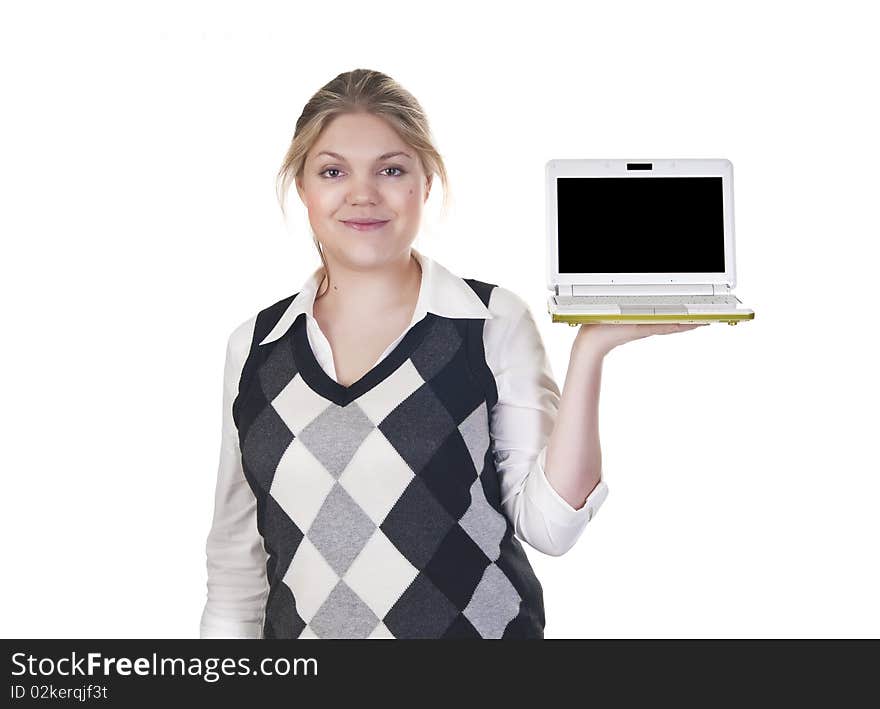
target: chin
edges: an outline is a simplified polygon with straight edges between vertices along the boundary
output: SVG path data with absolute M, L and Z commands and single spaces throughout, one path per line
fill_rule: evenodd
M 406 249 L 406 245 L 389 241 L 383 242 L 374 235 L 368 235 L 365 239 L 363 234 L 354 234 L 353 238 L 342 243 L 337 242 L 333 244 L 329 251 L 340 260 L 366 267 L 377 265 L 390 260 Z

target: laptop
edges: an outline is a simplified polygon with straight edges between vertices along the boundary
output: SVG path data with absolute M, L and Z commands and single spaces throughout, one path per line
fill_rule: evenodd
M 675 159 L 653 160 L 602 159 L 551 159 L 546 164 L 547 216 L 547 284 L 551 291 L 547 305 L 553 321 L 575 325 L 592 322 L 623 323 L 681 323 L 726 322 L 732 325 L 754 318 L 754 310 L 744 307 L 733 291 L 736 283 L 733 200 L 733 164 L 727 159 Z

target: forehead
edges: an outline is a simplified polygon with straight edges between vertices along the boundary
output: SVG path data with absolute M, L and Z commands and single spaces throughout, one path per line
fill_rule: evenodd
M 325 159 L 332 158 L 368 162 L 387 157 L 392 153 L 414 154 L 412 149 L 407 146 L 394 129 L 382 118 L 368 114 L 344 114 L 333 119 L 322 131 L 309 153 L 311 157 Z M 331 156 L 320 154 L 325 152 Z

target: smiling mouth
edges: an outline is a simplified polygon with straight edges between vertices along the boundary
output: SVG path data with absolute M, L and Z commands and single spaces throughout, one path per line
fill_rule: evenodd
M 358 231 L 370 231 L 380 229 L 391 220 L 385 220 L 383 221 L 364 222 L 352 221 L 343 221 L 343 224 Z

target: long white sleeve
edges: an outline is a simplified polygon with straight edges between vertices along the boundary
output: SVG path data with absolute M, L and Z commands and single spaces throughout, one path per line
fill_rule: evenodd
M 243 474 L 238 435 L 232 415 L 232 404 L 237 394 L 240 375 L 249 349 L 255 318 L 237 327 L 228 340 L 224 373 L 221 450 L 215 493 L 213 520 L 206 544 L 207 568 L 207 598 L 200 624 L 200 638 L 261 638 L 264 605 L 268 589 L 266 574 L 267 555 L 256 523 L 257 501 Z
M 573 508 L 550 484 L 544 470 L 547 443 L 555 423 L 561 397 L 539 332 L 527 303 L 510 290 L 496 285 L 488 305 L 496 317 L 485 321 L 484 344 L 487 362 L 495 377 L 499 397 L 490 417 L 494 456 L 500 480 L 502 505 L 519 538 L 541 552 L 554 556 L 564 554 L 574 545 L 607 496 L 608 488 L 603 479 L 594 488 L 581 508 Z

